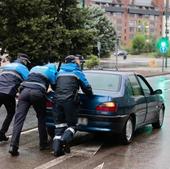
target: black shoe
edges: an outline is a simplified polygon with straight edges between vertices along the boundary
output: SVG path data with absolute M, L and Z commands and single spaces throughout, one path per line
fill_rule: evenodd
M 53 142 L 53 144 L 54 156 L 57 157 L 64 155 L 65 155 L 62 145 L 62 144 L 61 140 L 55 139 Z
M 8 141 L 9 139 L 9 137 L 6 137 L 5 134 L 1 133 L 0 134 L 0 142 L 3 141 Z
M 70 152 L 70 148 L 69 144 L 68 144 L 63 141 L 61 141 L 62 143 L 61 142 L 63 150 L 65 153 L 70 153 L 71 151 Z
M 54 156 L 57 157 L 64 155 L 65 155 L 64 151 L 62 150 L 58 150 L 60 151 L 54 152 Z
M 19 147 L 14 146 L 10 146 L 9 153 L 13 156 L 18 156 L 19 155 L 18 148 Z

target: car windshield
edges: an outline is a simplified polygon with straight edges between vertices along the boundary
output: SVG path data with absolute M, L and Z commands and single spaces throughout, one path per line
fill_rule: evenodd
M 95 73 L 85 72 L 85 74 L 88 80 L 91 85 L 93 90 L 105 90 L 109 91 L 118 92 L 120 90 L 121 76 L 116 74 L 112 74 L 100 73 Z

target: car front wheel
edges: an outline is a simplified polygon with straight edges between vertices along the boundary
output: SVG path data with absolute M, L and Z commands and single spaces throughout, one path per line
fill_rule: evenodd
M 131 143 L 134 135 L 134 126 L 132 117 L 130 116 L 128 120 L 126 121 L 123 131 L 121 135 L 121 142 L 126 145 Z
M 162 127 L 164 119 L 164 110 L 165 109 L 161 108 L 158 115 L 158 119 L 157 122 L 153 123 L 152 124 L 153 128 L 157 128 L 158 129 Z

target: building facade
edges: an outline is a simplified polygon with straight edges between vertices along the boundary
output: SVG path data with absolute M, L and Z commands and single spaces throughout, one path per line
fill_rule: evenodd
M 162 33 L 163 37 L 164 37 L 168 36 L 170 40 L 170 16 L 169 18 L 170 14 L 170 0 L 164 0 L 164 4 L 163 8 L 166 9 L 164 11 L 163 20 L 162 29 Z
M 165 18 L 163 17 L 165 13 L 165 2 L 163 2 L 167 0 L 86 0 L 85 3 L 87 6 L 95 4 L 105 9 L 107 15 L 115 28 L 115 29 L 117 33 L 121 38 L 121 43 L 126 46 L 128 46 L 135 35 L 139 32 L 143 34 L 147 37 L 151 36 L 157 39 L 158 38 L 162 36 L 165 28 L 164 27 Z

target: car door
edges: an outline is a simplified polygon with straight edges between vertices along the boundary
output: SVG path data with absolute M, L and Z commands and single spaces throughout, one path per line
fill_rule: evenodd
M 147 113 L 145 118 L 145 122 L 149 122 L 153 120 L 155 118 L 157 110 L 157 98 L 156 96 L 151 93 L 153 93 L 153 89 L 152 88 L 144 77 L 140 75 L 137 76 L 141 86 L 144 94 L 146 98 L 147 106 Z
M 143 94 L 141 87 L 141 85 L 140 85 L 138 80 L 135 74 L 133 75 L 129 75 L 129 78 L 128 76 L 132 89 L 132 94 L 131 98 L 133 99 L 134 107 L 134 109 L 136 117 L 136 125 L 139 126 L 144 123 L 145 118 L 147 109 L 146 99 L 144 95 Z

